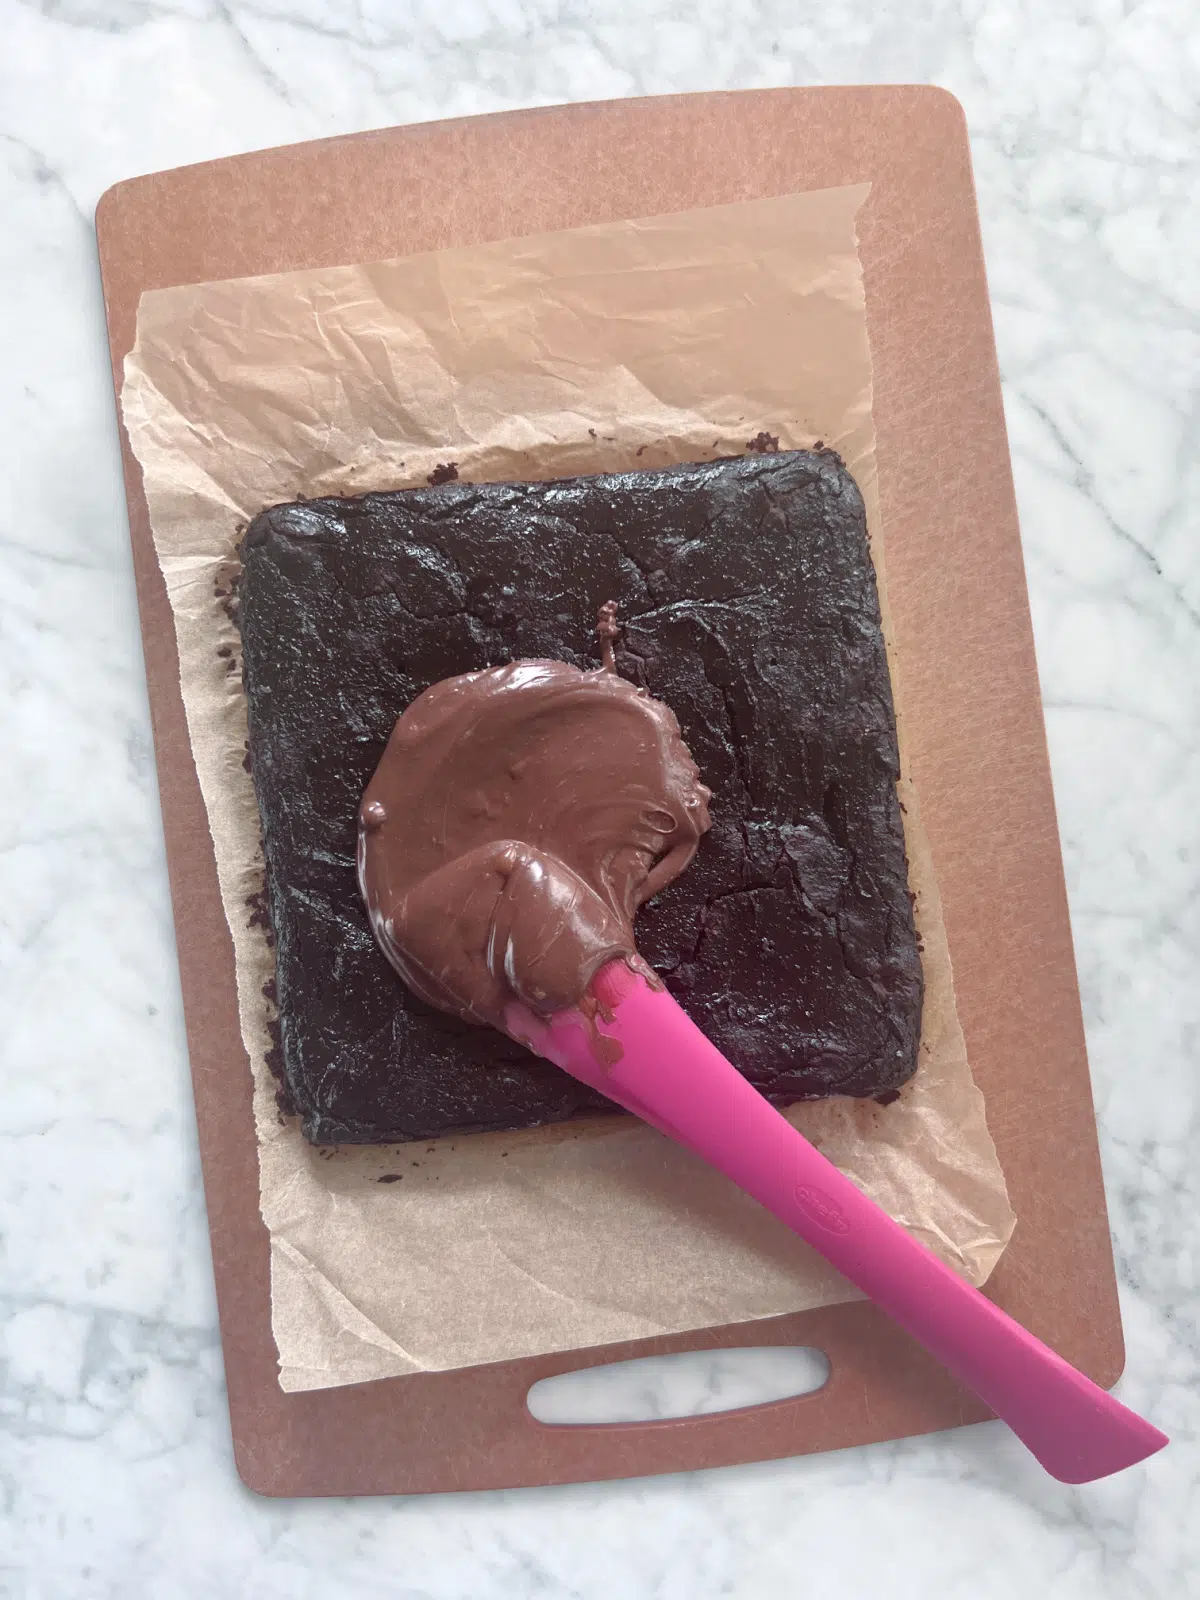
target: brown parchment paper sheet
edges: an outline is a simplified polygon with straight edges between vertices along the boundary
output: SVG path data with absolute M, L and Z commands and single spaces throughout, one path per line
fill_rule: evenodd
M 184 705 L 235 951 L 241 1028 L 254 1072 L 261 1206 L 272 1244 L 272 1320 L 284 1390 L 314 1389 L 767 1317 L 855 1298 L 853 1287 L 751 1200 L 653 1131 L 622 1118 L 517 1134 L 443 1139 L 430 1145 L 317 1152 L 276 1111 L 264 986 L 274 961 L 247 908 L 263 880 L 257 804 L 243 762 L 246 721 L 239 676 L 217 650 L 239 644 L 220 597 L 242 525 L 265 505 L 297 497 L 412 485 L 450 459 L 465 479 L 512 479 L 656 465 L 735 453 L 764 428 L 786 449 L 823 440 L 840 450 L 864 491 L 890 644 L 871 412 L 871 370 L 854 221 L 866 184 L 359 265 L 159 290 L 143 294 L 122 396 L 123 417 L 142 470 L 156 547 L 175 619 Z M 919 1074 L 891 1107 L 841 1100 L 794 1108 L 789 1117 L 879 1202 L 974 1283 L 987 1279 L 1015 1224 L 965 1052 L 932 862 L 912 784 L 902 778 L 906 836 L 927 984 Z M 904 770 L 912 736 L 903 716 L 903 665 L 891 654 Z

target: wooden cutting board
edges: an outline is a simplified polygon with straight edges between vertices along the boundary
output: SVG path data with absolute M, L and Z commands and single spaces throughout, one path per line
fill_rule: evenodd
M 905 710 L 940 730 L 914 769 L 939 875 L 963 1030 L 1020 1223 L 987 1291 L 1008 1311 L 1102 1384 L 1116 1380 L 1123 1349 L 1056 823 L 965 123 L 956 100 L 932 87 L 763 90 L 581 105 L 387 130 L 284 148 L 133 179 L 106 192 L 96 213 L 116 387 L 143 289 L 354 262 L 866 180 L 873 187 L 858 221 L 876 385 L 874 406 L 891 609 L 904 649 Z M 207 821 L 188 745 L 170 610 L 154 553 L 138 467 L 122 429 L 126 485 L 237 1464 L 247 1485 L 270 1495 L 389 1493 L 561 1483 L 707 1467 L 884 1440 L 978 1420 L 989 1413 L 870 1304 L 858 1303 L 616 1346 L 290 1395 L 279 1390 L 270 1325 L 267 1235 L 259 1214 L 250 1071 L 238 1028 L 232 946 L 221 907 Z M 816 1394 L 731 1413 L 638 1424 L 555 1428 L 534 1421 L 524 1400 L 531 1383 L 557 1373 L 632 1356 L 753 1344 L 816 1345 L 831 1359 L 831 1380 Z

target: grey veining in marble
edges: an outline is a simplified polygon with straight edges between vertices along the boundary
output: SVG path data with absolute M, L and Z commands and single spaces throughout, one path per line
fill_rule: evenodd
M 1200 420 L 1200 233 L 1195 214 L 1199 38 L 1190 0 L 949 0 L 891 8 L 857 0 L 435 0 L 0 0 L 0 1256 L 0 1595 L 16 1600 L 374 1597 L 390 1600 L 687 1600 L 944 1596 L 944 1600 L 1181 1600 L 1200 1591 L 1197 1064 L 1200 1047 Z M 889 80 L 942 82 L 965 102 L 972 134 L 1129 1348 L 1121 1394 L 1175 1435 L 1169 1452 L 1114 1480 L 1079 1491 L 1052 1484 L 998 1425 L 887 1447 L 676 1479 L 440 1500 L 265 1503 L 233 1477 L 91 222 L 102 189 L 133 173 L 359 127 L 559 100 L 767 84 Z M 692 1404 L 738 1380 L 717 1362 L 691 1379 Z

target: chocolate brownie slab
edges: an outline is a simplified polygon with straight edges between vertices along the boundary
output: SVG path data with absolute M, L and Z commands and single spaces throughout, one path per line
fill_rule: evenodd
M 239 597 L 253 774 L 263 825 L 269 909 L 276 939 L 283 1074 L 308 1138 L 318 1143 L 391 1142 L 471 1130 L 524 1128 L 610 1107 L 601 1098 L 499 1034 L 435 1011 L 404 988 L 373 939 L 354 878 L 357 807 L 400 711 L 439 679 L 518 658 L 546 657 L 595 666 L 594 620 L 601 602 L 616 599 L 625 630 L 617 651 L 619 670 L 671 706 L 712 795 L 712 826 L 690 868 L 638 916 L 639 947 L 693 1018 L 750 1079 L 777 1104 L 838 1094 L 872 1097 L 901 1086 L 916 1069 L 923 987 L 895 784 L 898 768 L 892 698 L 861 496 L 838 456 L 798 451 L 557 482 L 478 485 L 463 483 L 274 507 L 257 517 L 245 536 Z

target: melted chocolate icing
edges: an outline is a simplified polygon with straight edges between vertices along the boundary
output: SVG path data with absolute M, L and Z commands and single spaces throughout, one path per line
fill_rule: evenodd
M 461 1017 L 503 1028 L 505 1008 L 515 999 L 544 1016 L 580 1004 L 597 969 L 615 957 L 638 963 L 632 919 L 643 904 L 685 870 L 709 822 L 707 791 L 670 708 L 615 674 L 612 652 L 616 607 L 600 611 L 605 667 L 587 672 L 553 659 L 521 661 L 444 680 L 422 693 L 401 716 L 359 808 L 358 879 L 377 940 L 406 983 L 427 1002 Z

